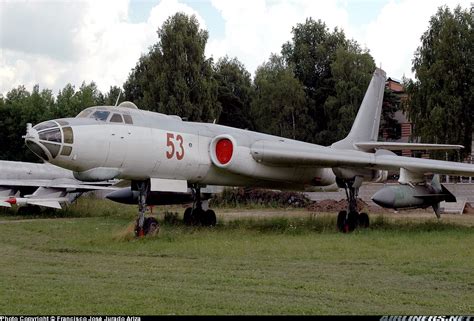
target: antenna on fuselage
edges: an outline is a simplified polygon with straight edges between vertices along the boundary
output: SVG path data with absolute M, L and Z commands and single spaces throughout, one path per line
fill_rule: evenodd
M 117 107 L 121 94 L 121 90 L 120 89 L 118 96 L 116 100 L 115 107 Z

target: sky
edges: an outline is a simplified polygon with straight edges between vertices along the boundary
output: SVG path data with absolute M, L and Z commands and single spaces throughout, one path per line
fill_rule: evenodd
M 321 19 L 331 30 L 336 27 L 343 29 L 347 37 L 353 39 L 369 50 L 377 65 L 387 72 L 387 76 L 398 79 L 404 77 L 413 78 L 411 63 L 415 50 L 420 44 L 420 37 L 427 30 L 430 17 L 435 14 L 439 6 L 445 5 L 452 9 L 459 4 L 464 8 L 469 8 L 471 0 L 243 0 L 85 0 L 79 1 L 55 0 L 0 0 L 0 95 L 23 84 L 30 92 L 36 83 L 42 89 L 52 89 L 55 94 L 69 83 L 79 87 L 84 82 L 94 81 L 104 94 L 112 86 L 122 86 L 141 55 L 148 52 L 148 48 L 159 41 L 156 31 L 168 17 L 179 11 L 196 16 L 202 28 L 210 31 L 205 56 L 217 59 L 224 56 L 237 57 L 253 76 L 258 66 L 267 61 L 271 53 L 280 53 L 282 44 L 292 39 L 291 29 L 308 18 Z

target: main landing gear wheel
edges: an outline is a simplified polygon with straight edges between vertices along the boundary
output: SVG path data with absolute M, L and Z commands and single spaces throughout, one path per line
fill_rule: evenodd
M 187 207 L 185 211 L 183 217 L 183 221 L 185 225 L 191 225 L 193 224 L 192 209 L 191 207 Z
M 346 219 L 347 213 L 347 211 L 340 211 L 337 218 L 337 227 L 340 232 L 344 232 L 344 227 Z
M 202 224 L 205 226 L 215 226 L 216 224 L 216 215 L 214 211 L 209 209 L 210 210 L 205 211 L 204 213 L 203 220 Z
M 351 179 L 343 179 L 337 178 L 336 181 L 338 186 L 345 189 L 348 205 L 348 211 L 339 211 L 337 219 L 337 226 L 338 230 L 344 233 L 352 232 L 359 226 L 363 228 L 369 227 L 369 218 L 367 213 L 361 213 L 359 214 L 357 206 L 357 199 L 359 188 L 362 182 L 362 177 L 355 177 Z
M 368 214 L 363 212 L 359 214 L 359 227 L 364 228 L 368 228 L 369 226 L 369 218 Z
M 189 226 L 193 225 L 212 226 L 216 226 L 216 215 L 214 211 L 209 209 L 205 211 L 201 208 L 194 208 L 188 207 L 185 211 L 183 216 L 183 220 L 184 224 Z
M 196 187 L 192 189 L 193 191 L 195 201 L 194 202 L 193 207 L 188 207 L 185 211 L 183 216 L 183 220 L 184 224 L 189 226 L 194 225 L 211 226 L 215 226 L 217 221 L 215 212 L 209 209 L 205 211 L 202 207 L 200 187 Z
M 340 211 L 338 215 L 337 222 L 337 227 L 340 232 L 346 233 L 351 232 L 358 226 L 359 222 L 359 215 L 358 213 L 353 211 L 348 213 L 346 212 L 348 211 Z

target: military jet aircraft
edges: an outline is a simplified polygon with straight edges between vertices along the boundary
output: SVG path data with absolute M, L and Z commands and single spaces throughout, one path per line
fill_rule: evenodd
M 310 191 L 314 187 L 336 184 L 346 190 L 348 210 L 339 212 L 337 225 L 341 231 L 352 231 L 357 225 L 368 226 L 368 217 L 366 213 L 359 214 L 357 208 L 357 193 L 363 181 L 382 181 L 386 179 L 388 170 L 400 171 L 400 184 L 424 184 L 424 174 L 429 172 L 467 176 L 474 176 L 474 165 L 397 156 L 388 149 L 412 148 L 416 147 L 425 149 L 459 147 L 428 144 L 404 144 L 377 142 L 385 82 L 385 71 L 376 68 L 350 132 L 346 138 L 327 147 L 271 135 L 214 124 L 183 121 L 180 117 L 142 110 L 130 102 L 124 102 L 117 106 L 99 106 L 87 108 L 74 118 L 50 120 L 34 126 L 28 125 L 25 140 L 28 147 L 41 158 L 56 165 L 72 170 L 76 178 L 85 181 L 98 181 L 118 178 L 132 180 L 132 190 L 138 192 L 138 204 L 139 212 L 136 229 L 138 236 L 144 233 L 146 202 L 149 191 L 186 193 L 188 186 L 195 190 L 194 206 L 185 211 L 185 218 L 190 216 L 203 224 L 213 224 L 216 220 L 214 211 L 202 209 L 201 187 L 208 185 L 245 186 Z
M 97 190 L 104 190 L 113 191 L 117 189 L 110 187 L 115 181 L 93 182 L 86 184 L 74 178 L 72 171 L 46 163 L 40 164 L 24 162 L 6 161 L 0 161 L 0 206 L 3 207 L 19 206 L 18 212 L 22 214 L 35 213 L 39 212 L 40 207 L 45 207 L 61 209 L 61 204 L 73 202 L 85 192 Z

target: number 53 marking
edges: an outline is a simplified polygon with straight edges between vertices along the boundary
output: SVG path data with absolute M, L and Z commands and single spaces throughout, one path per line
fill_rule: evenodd
M 166 152 L 166 157 L 169 159 L 173 158 L 173 157 L 176 153 L 176 156 L 177 160 L 182 160 L 184 156 L 184 149 L 183 145 L 184 141 L 181 135 L 177 134 L 175 138 L 173 133 L 167 133 L 167 140 L 166 145 L 171 149 L 167 151 Z M 176 151 L 175 143 L 177 142 L 179 143 L 178 147 L 179 151 Z

